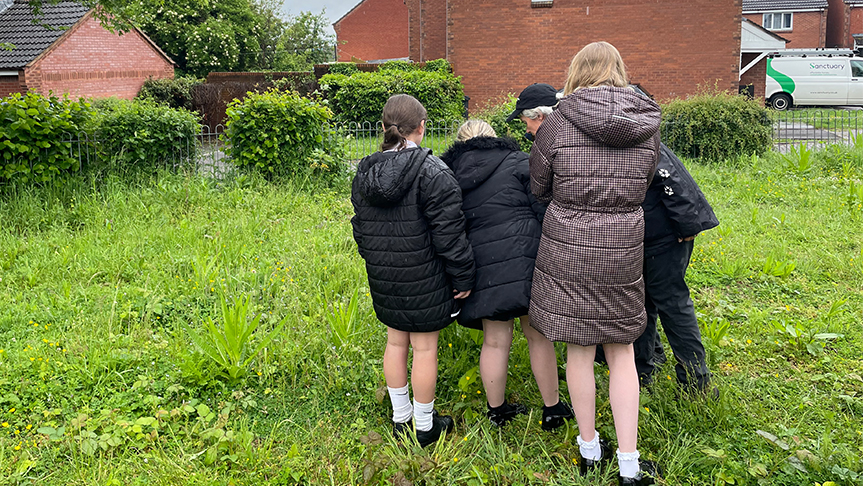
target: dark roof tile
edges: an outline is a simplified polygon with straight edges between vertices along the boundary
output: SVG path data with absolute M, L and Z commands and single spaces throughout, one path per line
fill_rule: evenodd
M 751 13 L 777 11 L 791 11 L 821 9 L 827 9 L 828 5 L 828 0 L 822 0 L 743 0 L 743 13 Z
M 33 14 L 26 0 L 14 0 L 14 4 L 0 12 L 0 43 L 11 43 L 16 47 L 10 51 L 0 50 L 0 69 L 21 68 L 33 60 L 65 33 L 66 29 L 80 20 L 90 10 L 81 4 L 71 1 L 62 1 L 56 5 L 43 4 L 41 13 L 35 24 Z

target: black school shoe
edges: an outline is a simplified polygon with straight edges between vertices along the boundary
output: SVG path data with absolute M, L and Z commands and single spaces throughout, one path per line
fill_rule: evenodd
M 580 457 L 579 466 L 580 475 L 585 475 L 591 471 L 598 468 L 607 463 L 611 460 L 612 452 L 611 448 L 605 439 L 600 438 L 599 443 L 601 454 L 600 459 L 596 460 L 587 459 L 583 457 Z
M 417 440 L 423 448 L 431 444 L 435 443 L 444 432 L 448 433 L 452 431 L 454 427 L 454 422 L 452 417 L 438 415 L 437 411 L 433 411 L 432 424 L 432 428 L 428 431 L 423 431 L 417 430 L 416 433 Z
M 566 420 L 574 419 L 574 415 L 570 405 L 562 400 L 560 400 L 557 404 L 551 407 L 543 406 L 542 429 L 546 431 L 551 431 L 563 426 Z
M 502 405 L 493 408 L 489 406 L 487 412 L 487 416 L 494 425 L 503 426 L 520 414 L 524 415 L 528 413 L 528 409 L 524 405 L 517 403 L 509 403 L 505 401 Z
M 619 486 L 649 486 L 655 484 L 655 478 L 659 476 L 658 472 L 658 468 L 655 462 L 647 460 L 639 460 L 639 464 L 640 472 L 633 478 L 625 478 L 621 476 L 618 476 L 618 482 Z
M 401 440 L 409 436 L 413 428 L 412 420 L 408 420 L 407 422 L 401 423 L 393 423 L 393 436 L 397 439 Z

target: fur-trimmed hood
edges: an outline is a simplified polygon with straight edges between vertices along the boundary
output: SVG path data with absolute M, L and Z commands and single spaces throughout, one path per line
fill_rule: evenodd
M 440 157 L 449 168 L 451 168 L 457 179 L 462 190 L 470 190 L 480 185 L 492 175 L 500 164 L 509 154 L 520 150 L 518 143 L 514 140 L 507 138 L 483 137 L 475 137 L 465 141 L 458 141 Z

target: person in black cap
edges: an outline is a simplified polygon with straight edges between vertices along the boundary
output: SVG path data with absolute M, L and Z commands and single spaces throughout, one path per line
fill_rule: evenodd
M 705 197 L 685 167 L 671 150 L 662 143 L 656 174 L 647 192 L 643 208 L 645 216 L 645 252 L 644 273 L 648 322 L 647 328 L 634 344 L 636 366 L 642 386 L 650 385 L 656 364 L 664 357 L 656 323 L 659 316 L 675 356 L 677 381 L 685 387 L 709 391 L 710 375 L 690 293 L 684 279 L 696 234 L 719 225 L 718 221 Z M 507 118 L 507 122 L 519 117 L 527 126 L 527 138 L 531 140 L 546 117 L 554 111 L 562 94 L 548 84 L 536 83 L 525 88 L 518 97 L 515 109 Z M 597 361 L 604 361 L 604 354 L 601 347 L 597 347 Z M 636 88 L 639 94 L 646 95 Z
M 507 123 L 516 118 L 520 118 L 527 126 L 527 131 L 526 138 L 532 141 L 535 135 L 537 130 L 544 120 L 546 116 L 550 115 L 557 106 L 559 100 L 563 94 L 550 85 L 542 83 L 535 83 L 525 88 L 520 94 L 517 100 L 515 109 L 506 119 Z

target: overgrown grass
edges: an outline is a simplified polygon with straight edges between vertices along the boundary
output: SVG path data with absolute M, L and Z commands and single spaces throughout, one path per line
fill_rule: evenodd
M 455 434 L 431 449 L 395 444 L 381 368 L 385 331 L 373 314 L 363 267 L 351 236 L 347 187 L 333 190 L 241 177 L 220 182 L 189 176 L 164 174 L 144 181 L 73 181 L 46 189 L 18 188 L 0 200 L 0 484 L 80 485 L 197 484 L 555 484 L 560 485 L 615 484 L 615 469 L 585 479 L 577 476 L 575 428 L 549 434 L 539 428 L 540 397 L 531 376 L 526 341 L 517 334 L 510 365 L 509 397 L 532 406 L 532 413 L 501 430 L 488 425 L 477 373 L 478 337 L 455 325 L 441 333 L 437 408 L 458 418 Z M 812 155 L 812 166 L 803 172 L 777 154 L 707 165 L 687 164 L 716 209 L 722 225 L 697 239 L 689 277 L 720 395 L 718 401 L 682 395 L 674 383 L 672 362 L 662 367 L 652 394 L 643 394 L 639 445 L 643 455 L 663 464 L 667 485 L 737 484 L 810 485 L 830 480 L 843 485 L 861 484 L 863 435 L 863 312 L 863 193 L 857 194 L 863 175 L 860 152 L 852 151 L 839 167 L 823 151 Z M 251 314 L 260 314 L 261 337 L 286 317 L 288 326 L 251 364 L 245 377 L 235 385 L 219 377 L 220 369 L 194 347 L 182 325 L 201 330 L 209 317 L 217 322 L 220 295 L 251 298 Z M 613 439 L 606 370 L 597 366 L 599 431 Z M 345 310 L 358 289 L 356 319 Z

